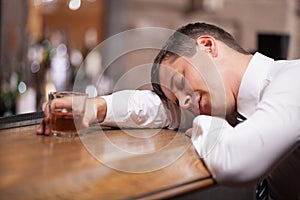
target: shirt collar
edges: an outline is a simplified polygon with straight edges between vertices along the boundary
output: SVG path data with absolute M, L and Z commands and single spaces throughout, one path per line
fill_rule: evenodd
M 258 105 L 260 92 L 263 87 L 265 81 L 271 64 L 274 60 L 257 52 L 254 55 L 250 61 L 248 65 L 244 75 L 242 79 L 237 98 L 237 111 L 242 115 L 247 118 L 252 114 L 256 111 L 256 107 L 257 103 Z

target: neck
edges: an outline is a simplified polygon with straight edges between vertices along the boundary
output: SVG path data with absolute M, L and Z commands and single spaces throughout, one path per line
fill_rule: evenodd
M 236 99 L 238 92 L 242 79 L 250 61 L 253 56 L 254 55 L 246 55 L 235 51 L 232 51 L 224 55 L 223 58 L 221 58 L 219 62 L 223 64 L 220 66 L 223 66 L 220 70 L 223 75 L 225 75 L 223 77 L 225 80 L 229 85 L 235 98 Z
M 232 111 L 233 113 L 236 108 L 236 103 L 237 97 L 242 79 L 244 75 L 250 61 L 253 55 L 249 54 L 249 55 L 242 54 L 226 46 L 224 51 L 224 46 L 222 52 L 219 51 L 218 54 L 217 58 L 215 59 L 215 63 L 218 67 L 220 73 L 221 73 L 226 88 L 230 89 L 226 91 L 226 95 L 228 99 L 227 101 L 230 102 L 230 110 L 228 110 L 229 115 Z
M 253 56 L 254 55 L 249 55 L 241 54 L 239 53 L 238 57 L 235 63 L 232 63 L 232 73 L 236 73 L 235 74 L 234 76 L 236 77 L 232 83 L 234 94 L 236 100 L 237 96 L 242 79 L 248 66 L 250 61 Z

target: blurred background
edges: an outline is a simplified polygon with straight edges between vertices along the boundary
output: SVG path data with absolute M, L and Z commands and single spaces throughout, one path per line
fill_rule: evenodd
M 88 63 L 85 56 L 100 43 L 111 36 L 126 30 L 144 27 L 160 27 L 174 29 L 191 22 L 202 21 L 215 24 L 222 27 L 231 33 L 243 47 L 253 53 L 258 51 L 276 59 L 289 59 L 300 58 L 300 0 L 151 0 L 0 0 L 0 79 L 1 83 L 0 92 L 0 116 L 5 116 L 37 111 L 41 111 L 44 103 L 47 99 L 47 92 L 57 90 L 72 90 L 76 74 L 79 68 L 84 63 L 87 76 L 98 74 L 87 64 L 91 62 L 95 65 L 101 65 L 106 55 L 96 54 Z M 129 53 L 115 60 L 107 70 L 103 71 L 102 88 L 95 95 L 108 94 L 112 92 L 114 85 L 120 76 L 135 66 L 151 62 L 158 51 L 147 49 L 139 52 Z M 131 87 L 129 82 L 127 88 L 125 80 L 124 90 Z

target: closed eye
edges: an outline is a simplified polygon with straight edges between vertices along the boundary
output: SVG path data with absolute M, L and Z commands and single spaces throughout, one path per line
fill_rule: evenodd
M 177 76 L 179 77 L 175 80 L 175 86 L 178 90 L 182 91 L 185 87 L 185 77 L 183 76 L 179 76 L 181 77 Z
M 182 76 L 180 86 L 180 88 L 178 89 L 183 90 L 185 86 L 185 77 Z

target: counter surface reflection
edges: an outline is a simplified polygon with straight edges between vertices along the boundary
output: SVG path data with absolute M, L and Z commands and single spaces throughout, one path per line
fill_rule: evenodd
M 0 185 L 0 193 L 1 199 L 147 199 L 168 198 L 207 187 L 214 184 L 209 172 L 198 157 L 188 137 L 170 130 L 141 129 L 113 130 L 108 129 L 103 131 L 96 127 L 90 128 L 85 135 L 74 138 L 48 137 L 36 135 L 37 125 L 0 130 L 0 174 L 1 178 Z

